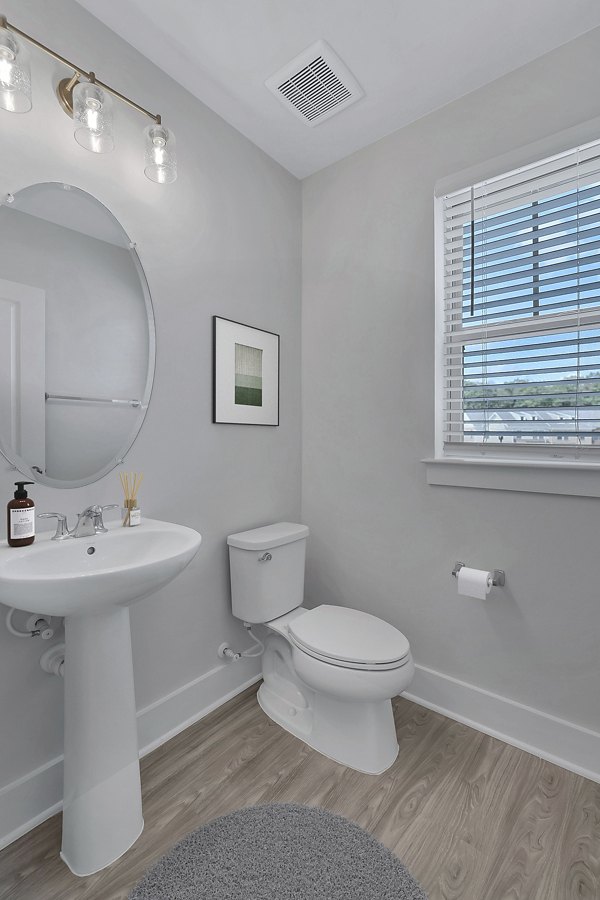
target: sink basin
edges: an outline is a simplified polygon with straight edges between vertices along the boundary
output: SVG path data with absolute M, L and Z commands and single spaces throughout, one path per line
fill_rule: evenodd
M 96 612 L 114 605 L 125 606 L 165 586 L 191 561 L 200 546 L 201 536 L 191 528 L 145 518 L 142 525 L 131 528 L 122 528 L 121 523 L 107 523 L 108 533 L 62 541 L 51 541 L 52 531 L 38 536 L 34 544 L 23 548 L 9 548 L 4 541 L 0 547 L 0 602 L 19 609 L 57 616 L 66 616 Z
M 147 519 L 134 528 L 122 528 L 120 523 L 108 524 L 108 533 L 62 541 L 51 541 L 51 533 L 41 535 L 32 546 L 16 549 L 0 543 L 0 602 L 27 611 L 65 617 L 65 711 L 63 825 L 61 857 L 75 875 L 87 876 L 109 865 L 125 853 L 141 834 L 143 826 L 129 610 L 129 605 L 164 587 L 190 563 L 200 547 L 201 535 L 188 527 Z

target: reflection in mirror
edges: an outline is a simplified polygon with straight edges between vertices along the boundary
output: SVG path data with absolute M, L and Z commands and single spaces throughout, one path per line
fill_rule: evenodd
M 137 254 L 123 228 L 110 212 L 91 195 L 68 185 L 50 183 L 30 186 L 10 196 L 0 208 L 0 448 L 10 462 L 40 483 L 69 487 L 93 482 L 112 469 L 129 449 L 141 426 L 150 396 L 154 366 L 154 322 L 147 284 Z

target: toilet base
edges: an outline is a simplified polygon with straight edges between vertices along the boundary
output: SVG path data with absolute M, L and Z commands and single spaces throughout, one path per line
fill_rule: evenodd
M 257 696 L 259 704 L 269 718 L 319 752 L 338 763 L 368 774 L 380 774 L 393 764 L 399 752 L 391 700 L 365 701 L 358 702 L 343 700 L 312 690 L 299 679 L 293 666 L 291 648 L 282 637 L 273 635 L 268 638 L 263 661 L 263 682 Z

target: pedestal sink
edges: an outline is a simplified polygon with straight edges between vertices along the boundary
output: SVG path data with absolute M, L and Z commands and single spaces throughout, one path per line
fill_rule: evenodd
M 109 523 L 107 534 L 52 542 L 50 533 L 39 536 L 32 546 L 16 549 L 0 543 L 0 602 L 22 610 L 65 617 L 65 715 L 63 829 L 61 857 L 76 875 L 87 876 L 114 862 L 135 842 L 143 828 L 129 614 L 129 605 L 165 586 L 189 564 L 200 547 L 201 535 L 188 527 L 149 519 L 132 529 Z

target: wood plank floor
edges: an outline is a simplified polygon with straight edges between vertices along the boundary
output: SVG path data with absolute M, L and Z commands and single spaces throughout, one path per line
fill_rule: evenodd
M 237 697 L 142 760 L 145 830 L 135 846 L 113 866 L 84 880 L 74 877 L 59 859 L 60 815 L 52 818 L 0 853 L 0 900 L 123 900 L 145 870 L 180 838 L 211 819 L 244 806 L 274 801 L 317 805 L 350 818 L 376 836 L 402 859 L 433 900 L 600 900 L 600 786 L 401 698 L 394 702 L 401 752 L 394 766 L 381 776 L 362 775 L 324 758 L 271 722 L 257 706 L 254 687 Z

